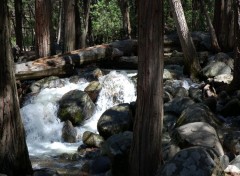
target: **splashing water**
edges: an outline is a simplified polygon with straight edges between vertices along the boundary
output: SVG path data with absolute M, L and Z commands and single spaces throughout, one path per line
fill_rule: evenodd
M 97 122 L 102 113 L 109 108 L 120 103 L 129 103 L 136 100 L 135 89 L 133 82 L 128 78 L 127 74 L 123 72 L 119 73 L 115 71 L 113 71 L 108 74 L 100 78 L 99 81 L 102 85 L 102 89 L 99 95 L 98 99 L 96 103 L 96 111 L 94 115 L 82 126 L 77 128 L 78 134 L 78 138 L 79 142 L 73 144 L 67 143 L 63 143 L 61 139 L 61 134 L 63 123 L 58 119 L 57 114 L 58 106 L 58 102 L 64 94 L 70 91 L 75 89 L 84 90 L 89 83 L 83 81 L 76 83 L 78 84 L 69 83 L 68 79 L 65 79 L 66 83 L 65 87 L 48 89 L 50 88 L 43 89 L 40 93 L 26 101 L 24 105 L 21 109 L 21 114 L 26 132 L 27 136 L 27 143 L 30 155 L 34 156 L 45 155 L 53 155 L 65 152 L 75 152 L 77 148 L 81 143 L 81 137 L 84 131 L 88 130 L 93 132 L 97 132 Z

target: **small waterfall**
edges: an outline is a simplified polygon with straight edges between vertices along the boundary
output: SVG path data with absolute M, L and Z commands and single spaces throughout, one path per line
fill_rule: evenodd
M 66 85 L 60 88 L 48 88 L 44 89 L 38 94 L 32 97 L 26 101 L 21 109 L 21 114 L 26 132 L 27 136 L 27 143 L 30 155 L 32 156 L 53 155 L 65 152 L 75 152 L 77 148 L 81 143 L 81 137 L 84 131 L 88 130 L 90 131 L 97 132 L 97 122 L 102 113 L 107 109 L 111 107 L 120 103 L 129 103 L 136 100 L 135 87 L 132 81 L 128 77 L 126 73 L 122 72 L 111 71 L 108 75 L 102 76 L 99 80 L 102 86 L 102 89 L 96 104 L 97 105 L 95 114 L 82 126 L 77 128 L 78 134 L 78 138 L 79 142 L 73 144 L 67 143 L 63 143 L 61 139 L 61 132 L 63 124 L 57 117 L 58 102 L 64 94 L 71 90 L 77 89 L 82 90 L 90 83 L 81 81 L 76 84 L 69 83 L 68 79 L 65 79 Z

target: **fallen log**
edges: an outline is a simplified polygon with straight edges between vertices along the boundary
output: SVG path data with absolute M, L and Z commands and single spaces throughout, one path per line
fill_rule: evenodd
M 16 63 L 15 66 L 15 72 L 16 78 L 17 80 L 21 80 L 36 79 L 48 76 L 59 76 L 71 74 L 74 72 L 74 68 L 79 66 L 83 64 L 89 64 L 87 63 L 97 62 L 98 60 L 109 59 L 114 59 L 115 57 L 119 57 L 123 55 L 123 52 L 118 49 L 119 48 L 114 48 L 111 44 L 108 44 L 104 45 L 98 45 L 96 46 L 83 49 L 76 50 L 71 52 L 60 55 L 56 55 L 37 59 L 38 60 L 31 61 L 24 63 Z

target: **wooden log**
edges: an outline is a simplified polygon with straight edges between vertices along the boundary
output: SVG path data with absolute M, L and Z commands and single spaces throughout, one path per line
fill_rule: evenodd
M 72 74 L 74 70 L 74 67 L 77 67 L 83 64 L 85 64 L 95 62 L 102 59 L 112 59 L 116 57 L 119 57 L 123 55 L 123 52 L 116 48 L 112 48 L 111 44 L 105 45 L 100 45 L 83 49 L 76 50 L 71 52 L 60 55 L 56 55 L 48 57 L 40 58 L 34 61 L 30 61 L 25 63 L 16 63 L 15 66 L 15 71 L 16 79 L 20 80 L 37 79 L 48 76 L 60 76 L 70 74 Z

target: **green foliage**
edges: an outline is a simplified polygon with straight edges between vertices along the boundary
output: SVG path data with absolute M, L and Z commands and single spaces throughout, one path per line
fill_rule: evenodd
M 117 0 L 105 1 L 107 0 L 99 0 L 96 4 L 92 5 L 91 10 L 92 21 L 93 27 L 93 34 L 95 38 L 96 43 L 100 44 L 101 43 L 106 43 L 114 40 L 119 39 L 120 35 L 121 27 L 122 27 L 121 16 L 120 8 L 118 7 Z

